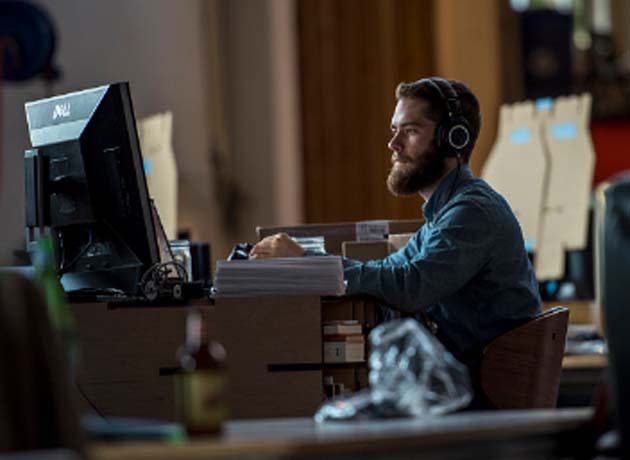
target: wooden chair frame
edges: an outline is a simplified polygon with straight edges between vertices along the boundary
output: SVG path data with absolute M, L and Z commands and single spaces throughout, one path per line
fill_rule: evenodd
M 479 379 L 481 388 L 489 402 L 497 409 L 556 408 L 569 315 L 568 309 L 564 307 L 553 307 L 535 318 L 496 338 L 486 347 L 481 358 Z

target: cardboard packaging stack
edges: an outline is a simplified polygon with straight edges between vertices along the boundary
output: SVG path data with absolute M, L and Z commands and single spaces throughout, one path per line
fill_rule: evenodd
M 324 348 L 324 363 L 330 363 L 365 362 L 365 338 L 362 332 L 361 324 L 355 320 L 347 321 L 336 321 L 323 324 Z

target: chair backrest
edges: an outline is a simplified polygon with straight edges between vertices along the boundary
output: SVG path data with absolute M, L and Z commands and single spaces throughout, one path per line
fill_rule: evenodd
M 556 406 L 569 316 L 568 308 L 555 307 L 546 311 L 537 317 L 494 339 L 484 350 L 480 364 L 480 386 L 489 402 L 498 409 L 552 408 Z
M 0 453 L 11 451 L 25 451 L 39 449 L 69 448 L 79 453 L 82 449 L 82 436 L 71 390 L 68 365 L 59 337 L 51 326 L 45 301 L 38 288 L 27 279 L 14 273 L 0 273 Z

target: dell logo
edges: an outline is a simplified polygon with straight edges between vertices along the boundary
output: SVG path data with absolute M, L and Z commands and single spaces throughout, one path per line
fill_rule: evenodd
M 71 108 L 70 103 L 61 103 L 63 104 L 59 104 L 55 105 L 52 116 L 53 120 L 55 120 L 59 118 L 65 118 L 70 117 L 71 113 Z

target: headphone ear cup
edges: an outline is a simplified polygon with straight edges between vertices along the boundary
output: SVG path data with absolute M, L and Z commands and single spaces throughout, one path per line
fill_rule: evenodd
M 467 124 L 464 120 L 459 120 L 452 125 L 449 134 L 449 142 L 454 149 L 461 150 L 465 149 L 469 145 L 470 141 L 470 131 Z
M 445 106 L 446 114 L 441 121 L 436 124 L 434 134 L 434 139 L 435 147 L 442 156 L 446 158 L 459 156 L 463 150 L 467 148 L 471 141 L 471 134 L 470 127 L 466 119 L 462 116 L 461 105 L 458 94 L 448 80 L 446 80 L 436 77 L 420 80 L 431 86 L 439 95 Z M 447 96 L 441 87 L 447 89 Z
M 460 117 L 460 118 L 451 121 L 448 125 L 444 132 L 442 141 L 446 148 L 444 149 L 446 157 L 455 157 L 470 144 L 470 130 L 465 119 Z

